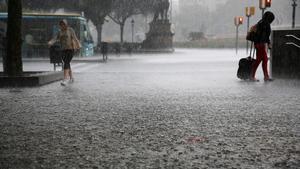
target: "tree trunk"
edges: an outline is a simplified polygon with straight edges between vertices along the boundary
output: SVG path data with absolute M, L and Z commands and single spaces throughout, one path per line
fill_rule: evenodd
M 97 45 L 97 46 L 101 46 L 102 36 L 102 32 L 103 24 L 97 24 L 96 26 L 98 35 L 97 42 L 98 40 Z
M 123 39 L 124 29 L 124 25 L 126 24 L 120 24 L 120 43 L 123 44 L 124 40 Z
M 22 74 L 23 72 L 21 52 L 22 44 L 21 34 L 22 20 L 22 1 L 20 0 L 9 0 L 8 3 L 8 10 L 7 31 L 7 52 L 6 57 L 4 60 L 4 73 L 8 75 L 9 76 L 18 76 Z

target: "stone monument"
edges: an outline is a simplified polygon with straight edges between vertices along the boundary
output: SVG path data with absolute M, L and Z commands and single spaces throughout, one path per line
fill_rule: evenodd
M 173 51 L 173 39 L 174 33 L 171 32 L 171 24 L 168 17 L 168 13 L 170 5 L 170 4 L 169 0 L 157 0 L 155 6 L 155 12 L 154 17 L 152 21 L 149 25 L 150 25 L 150 29 L 148 33 L 146 33 L 146 38 L 143 42 L 142 44 L 142 48 L 146 50 L 160 50 Z

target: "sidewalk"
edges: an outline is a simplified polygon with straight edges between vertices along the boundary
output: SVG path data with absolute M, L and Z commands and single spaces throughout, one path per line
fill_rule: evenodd
M 98 55 L 86 57 L 73 57 L 72 62 L 102 62 L 103 60 L 102 55 L 99 55 L 98 53 Z M 125 53 L 127 54 L 122 54 L 118 55 L 114 54 L 109 54 L 108 57 L 109 60 L 119 59 L 129 59 L 133 57 L 131 56 L 143 55 L 145 55 L 141 53 L 133 54 L 129 54 Z M 50 62 L 50 58 L 48 57 L 44 57 L 46 58 L 22 58 L 23 62 Z M 0 59 L 0 62 L 2 62 L 2 59 Z

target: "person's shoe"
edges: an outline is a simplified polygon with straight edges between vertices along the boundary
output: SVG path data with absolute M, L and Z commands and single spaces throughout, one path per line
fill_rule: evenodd
M 259 80 L 255 78 L 250 78 L 250 82 L 259 82 Z
M 270 82 L 275 81 L 271 78 L 267 78 L 269 79 L 264 79 L 265 82 Z
M 60 86 L 66 86 L 67 85 L 66 80 L 62 80 L 60 84 L 62 85 Z
M 74 83 L 74 78 L 72 78 L 67 82 L 70 83 Z

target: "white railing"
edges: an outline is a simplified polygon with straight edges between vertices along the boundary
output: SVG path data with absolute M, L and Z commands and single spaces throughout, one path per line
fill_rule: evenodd
M 284 35 L 287 37 L 291 37 L 299 41 L 300 41 L 300 38 L 294 35 L 289 35 L 291 34 L 287 35 Z
M 300 46 L 292 42 L 288 42 L 284 44 L 289 45 L 290 45 L 294 46 L 298 48 L 300 48 Z
M 294 46 L 298 48 L 300 48 L 300 45 L 297 44 L 293 42 L 288 42 L 284 44 L 289 45 L 290 45 Z M 284 35 L 287 37 L 291 37 L 299 41 L 300 41 L 300 38 L 294 35 L 288 34 L 290 35 Z

